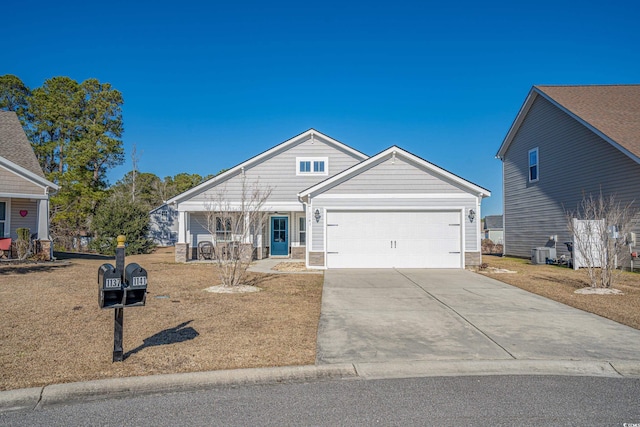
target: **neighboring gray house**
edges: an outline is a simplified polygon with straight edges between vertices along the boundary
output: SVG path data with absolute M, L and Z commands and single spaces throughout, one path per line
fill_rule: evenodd
M 14 242 L 17 238 L 17 228 L 29 228 L 31 232 L 39 242 L 38 249 L 47 259 L 51 252 L 51 239 L 49 235 L 49 192 L 58 190 L 58 186 L 45 178 L 30 143 L 27 138 L 15 112 L 5 111 L 0 111 L 0 238 L 11 238 Z
M 149 232 L 149 237 L 157 246 L 174 246 L 177 241 L 178 229 L 178 212 L 166 203 L 150 211 Z
M 505 254 L 530 258 L 532 248 L 555 245 L 550 236 L 557 236 L 558 255 L 568 253 L 563 242 L 572 241 L 567 226 L 566 212 L 575 210 L 585 195 L 612 194 L 621 202 L 635 201 L 635 206 L 640 208 L 640 95 L 640 85 L 596 85 L 592 86 L 533 86 L 496 155 L 503 163 Z
M 224 191 L 230 205 L 239 204 L 241 181 L 258 183 L 273 190 L 262 209 L 270 214 L 267 223 L 248 225 L 255 230 L 260 230 L 252 241 L 239 243 L 253 246 L 254 258 L 287 257 L 303 259 L 309 268 L 381 268 L 404 267 L 462 268 L 466 265 L 478 265 L 481 261 L 480 205 L 483 198 L 490 196 L 490 192 L 395 146 L 370 157 L 315 130 L 310 129 L 171 199 L 167 203 L 178 210 L 179 224 L 176 261 L 185 261 L 196 257 L 195 248 L 200 241 L 209 241 L 216 245 L 228 237 L 223 230 L 212 235 L 204 227 L 208 203 L 220 190 Z
M 483 230 L 485 239 L 489 239 L 495 244 L 504 244 L 503 215 L 490 215 L 486 216 L 483 222 Z

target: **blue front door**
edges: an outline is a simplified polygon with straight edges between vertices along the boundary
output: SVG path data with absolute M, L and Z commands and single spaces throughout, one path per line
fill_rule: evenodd
M 271 217 L 271 234 L 270 243 L 271 247 L 270 251 L 271 255 L 288 255 L 288 217 Z

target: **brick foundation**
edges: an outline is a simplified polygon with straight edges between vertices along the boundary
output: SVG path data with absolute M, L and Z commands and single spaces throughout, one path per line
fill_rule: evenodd
M 305 249 L 307 249 L 303 246 L 293 246 L 295 247 L 291 247 L 291 258 L 294 259 L 305 259 Z
M 324 257 L 324 253 L 322 252 L 310 252 L 309 255 L 309 266 L 316 266 L 321 267 L 325 266 Z
M 176 243 L 175 246 L 175 261 L 179 263 L 183 263 L 187 262 L 190 258 L 189 257 L 189 244 L 187 243 Z
M 51 248 L 52 242 L 48 240 L 39 240 L 37 246 L 38 250 L 37 254 L 39 257 L 39 259 L 50 261 L 51 259 Z
M 481 253 L 479 252 L 466 252 L 465 255 L 465 267 L 470 266 L 479 266 L 482 262 Z

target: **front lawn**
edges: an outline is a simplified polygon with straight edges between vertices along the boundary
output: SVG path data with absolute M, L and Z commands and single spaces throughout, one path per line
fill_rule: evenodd
M 219 283 L 212 264 L 177 264 L 173 262 L 173 249 L 159 249 L 155 254 L 127 257 L 126 263 L 137 262 L 148 271 L 149 282 L 146 306 L 124 309 L 124 362 L 112 363 L 114 310 L 98 308 L 97 270 L 102 263 L 115 261 L 107 259 L 74 259 L 43 264 L 0 264 L 0 309 L 3 319 L 0 331 L 0 390 L 105 378 L 226 369 L 315 364 L 317 326 L 319 321 L 323 275 L 281 274 L 251 274 L 252 284 L 261 288 L 262 292 L 242 294 L 220 294 L 204 292 L 205 288 Z

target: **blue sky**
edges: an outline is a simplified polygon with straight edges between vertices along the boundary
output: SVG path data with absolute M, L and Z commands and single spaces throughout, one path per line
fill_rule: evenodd
M 493 157 L 533 84 L 605 84 L 640 83 L 640 6 L 636 1 L 438 2 L 399 1 L 391 2 L 242 2 L 196 1 L 173 2 L 159 1 L 68 2 L 12 2 L 3 6 L 3 47 L 0 62 L 0 74 L 16 74 L 30 87 L 38 87 L 49 77 L 68 76 L 80 82 L 93 76 L 123 92 L 126 164 L 108 173 L 112 184 L 131 169 L 131 148 L 135 143 L 139 157 L 139 169 L 162 177 L 184 172 L 206 175 L 232 166 L 312 127 L 371 156 L 394 144 L 492 191 L 492 197 L 483 201 L 483 215 L 502 213 L 501 163 Z

